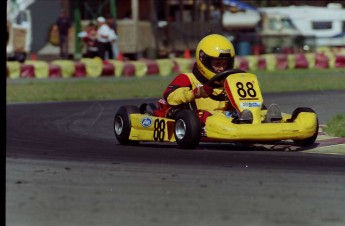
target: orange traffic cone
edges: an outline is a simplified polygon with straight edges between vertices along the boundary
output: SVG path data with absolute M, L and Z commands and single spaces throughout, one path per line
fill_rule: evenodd
M 37 61 L 37 57 L 36 53 L 31 53 L 31 60 L 35 61 L 36 59 Z
M 190 59 L 191 57 L 190 50 L 189 49 L 185 49 L 184 54 L 184 58 L 186 59 Z

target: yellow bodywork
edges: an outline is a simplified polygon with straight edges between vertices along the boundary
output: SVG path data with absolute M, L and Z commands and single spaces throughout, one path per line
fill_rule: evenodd
M 207 118 L 205 128 L 206 137 L 214 141 L 231 142 L 247 141 L 256 142 L 264 142 L 284 140 L 301 140 L 311 137 L 315 133 L 317 124 L 317 117 L 315 113 L 307 112 L 300 113 L 293 123 L 286 121 L 292 117 L 288 114 L 283 114 L 283 118 L 281 122 L 271 123 L 241 124 L 232 123 L 232 118 L 226 117 L 224 113 L 219 112 Z M 174 120 L 165 118 L 150 116 L 142 114 L 130 114 L 131 124 L 131 130 L 129 140 L 144 141 L 175 142 L 174 129 Z M 142 121 L 149 118 L 152 122 L 150 126 L 143 126 Z M 260 117 L 263 121 L 266 110 L 262 110 Z
M 130 114 L 131 126 L 131 130 L 129 140 L 146 141 L 158 141 L 171 142 L 175 142 L 174 129 L 174 120 L 165 118 L 150 116 L 143 114 Z M 150 121 L 151 119 L 151 123 L 143 125 L 143 120 Z
M 235 124 L 231 122 L 231 117 L 230 119 L 221 114 L 211 116 L 207 119 L 205 127 L 207 138 L 217 139 L 227 141 L 253 141 L 257 142 L 266 141 L 275 141 L 291 139 L 294 140 L 302 140 L 311 137 L 315 132 L 317 124 L 317 117 L 315 113 L 307 112 L 301 112 L 294 122 L 286 122 L 292 115 L 284 114 L 281 122 L 271 123 L 263 123 L 259 122 L 255 124 Z M 262 114 L 260 119 L 264 119 L 264 114 Z
M 232 142 L 248 141 L 251 142 L 265 142 L 285 140 L 303 140 L 312 137 L 318 129 L 318 122 L 317 115 L 312 112 L 303 112 L 299 113 L 295 120 L 291 122 L 292 115 L 283 113 L 281 121 L 269 123 L 265 122 L 265 117 L 268 110 L 262 110 L 264 102 L 256 75 L 249 73 L 236 73 L 226 78 L 224 84 L 224 89 L 232 106 L 240 113 L 246 109 L 251 110 L 253 117 L 253 121 L 249 124 L 243 124 L 233 123 L 232 118 L 226 115 L 226 110 L 224 110 L 225 102 L 221 101 L 219 102 L 206 98 L 195 99 L 198 110 L 207 110 L 213 114 L 207 118 L 203 131 L 200 131 L 202 138 L 206 138 L 211 141 Z M 174 120 L 165 118 L 151 116 L 143 114 L 130 114 L 131 125 L 130 140 L 143 141 L 152 141 L 175 142 L 174 131 Z M 193 88 L 196 87 L 196 83 L 191 77 Z

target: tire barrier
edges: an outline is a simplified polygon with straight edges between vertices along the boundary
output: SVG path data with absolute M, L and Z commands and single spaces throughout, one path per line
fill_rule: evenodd
M 87 72 L 86 69 L 86 64 L 82 62 L 75 62 L 74 67 L 75 65 L 74 77 L 86 77 Z
M 7 78 L 11 79 L 26 78 L 69 78 L 73 77 L 77 78 L 90 77 L 94 78 L 103 76 L 112 77 L 131 77 L 158 76 L 166 76 L 178 73 L 191 71 L 196 60 L 189 58 L 179 58 L 159 59 L 155 60 L 149 59 L 140 59 L 136 61 L 102 60 L 99 58 L 84 58 L 78 61 L 66 60 L 56 60 L 49 62 L 38 60 L 28 60 L 23 63 L 15 61 L 7 61 L 6 74 Z M 340 50 L 334 51 L 322 49 L 318 52 L 314 53 L 282 54 L 270 54 L 243 56 L 237 56 L 235 59 L 235 67 L 246 71 L 265 70 L 273 71 L 274 70 L 301 69 L 308 69 L 315 68 L 319 69 L 336 68 L 345 68 L 345 47 Z
M 296 62 L 295 67 L 297 69 L 307 69 L 308 67 L 308 62 L 306 56 L 303 54 L 296 54 L 295 57 Z
M 34 78 L 35 76 L 35 70 L 34 65 L 26 64 L 22 64 L 20 67 L 20 77 L 25 78 Z
M 336 68 L 340 68 L 345 67 L 345 55 L 340 55 L 336 57 L 335 62 L 335 66 Z
M 65 60 L 55 60 L 49 63 L 60 67 L 61 69 L 61 77 L 64 78 L 69 78 L 74 76 L 75 70 L 75 65 L 73 61 Z
M 123 74 L 121 74 L 125 77 L 131 77 L 135 76 L 135 67 L 132 63 L 128 62 L 127 61 L 124 65 L 123 70 Z
M 325 69 L 329 67 L 329 58 L 323 53 L 316 53 L 315 56 L 315 67 L 319 69 Z
M 108 61 L 104 61 L 103 63 L 103 67 L 101 75 L 104 76 L 114 76 L 115 74 L 115 67 L 112 63 Z
M 50 64 L 49 65 L 49 77 L 52 78 L 61 78 L 62 76 L 62 72 L 61 67 L 60 65 Z

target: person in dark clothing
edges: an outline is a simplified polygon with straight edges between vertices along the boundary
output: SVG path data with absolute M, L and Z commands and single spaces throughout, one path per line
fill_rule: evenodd
M 67 18 L 66 12 L 62 10 L 56 22 L 57 27 L 58 25 L 59 35 L 59 39 L 60 53 L 60 57 L 64 59 L 67 59 L 68 57 L 68 41 L 69 43 L 68 36 L 68 31 L 72 24 L 72 22 L 68 16 Z

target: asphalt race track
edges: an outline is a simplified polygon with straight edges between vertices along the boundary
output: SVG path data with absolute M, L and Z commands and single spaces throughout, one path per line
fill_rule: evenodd
M 159 144 L 145 143 L 138 146 L 126 146 L 118 145 L 113 132 L 113 116 L 119 106 L 126 104 L 138 105 L 143 102 L 156 102 L 157 99 L 137 100 L 70 102 L 26 104 L 7 104 L 6 135 L 6 226 L 33 226 L 90 225 L 149 226 L 156 225 L 203 226 L 234 225 L 255 226 L 284 225 L 341 226 L 345 225 L 345 139 L 332 139 L 328 143 L 318 139 L 314 147 L 307 149 L 294 149 L 285 144 L 274 146 L 252 146 L 228 144 L 201 144 L 196 150 L 182 150 L 174 144 Z M 345 112 L 345 91 L 338 91 L 264 95 L 266 105 L 273 103 L 279 104 L 282 111 L 290 113 L 297 107 L 312 107 L 318 114 L 320 125 L 324 124 L 336 114 Z

